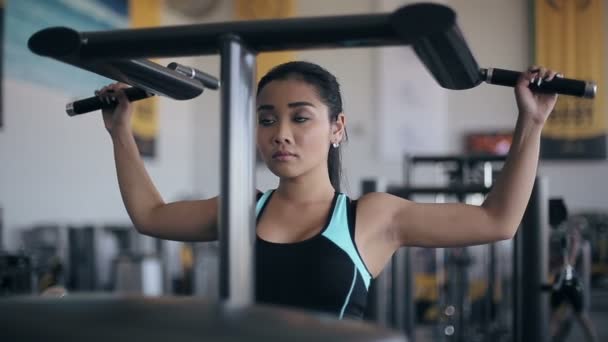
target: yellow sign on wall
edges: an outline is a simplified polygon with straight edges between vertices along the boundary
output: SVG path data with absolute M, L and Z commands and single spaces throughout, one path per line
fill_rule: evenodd
M 595 81 L 598 86 L 598 94 L 594 100 L 590 100 L 567 96 L 561 96 L 543 131 L 543 156 L 553 158 L 567 157 L 581 158 L 606 156 L 605 136 L 608 130 L 605 110 L 604 71 L 605 64 L 604 55 L 604 19 L 603 0 L 534 0 L 535 20 L 535 64 L 546 66 L 559 71 L 569 78 Z
M 235 17 L 239 20 L 252 20 L 275 19 L 293 17 L 295 14 L 295 0 L 235 0 L 234 6 L 235 10 Z M 271 69 L 277 65 L 294 60 L 295 56 L 293 52 L 285 51 L 280 52 L 260 53 L 257 57 L 257 71 L 256 73 L 258 80 L 266 74 Z
M 132 122 L 133 126 L 133 131 L 141 155 L 151 157 L 155 155 L 156 138 L 159 130 L 158 123 L 158 115 L 159 99 L 156 97 L 152 97 L 142 101 L 134 102 L 134 110 Z M 148 27 L 159 26 L 161 23 L 161 16 L 163 8 L 163 0 L 129 0 L 130 25 L 135 28 L 140 27 Z

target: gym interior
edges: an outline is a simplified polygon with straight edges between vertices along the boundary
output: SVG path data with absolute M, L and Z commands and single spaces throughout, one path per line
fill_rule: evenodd
M 451 8 L 455 14 L 459 36 L 482 67 L 522 71 L 538 63 L 562 72 L 567 78 L 594 82 L 598 88 L 592 99 L 562 93 L 543 131 L 534 189 L 517 233 L 513 238 L 483 245 L 443 248 L 401 247 L 371 284 L 363 321 L 345 322 L 308 312 L 260 306 L 236 291 L 254 287 L 248 253 L 230 242 L 182 242 L 145 236 L 134 228 L 119 191 L 111 141 L 98 108 L 75 116 L 69 108 L 107 84 L 126 79 L 109 77 L 123 65 L 117 63 L 107 70 L 70 55 L 43 56 L 27 43 L 37 32 L 52 27 L 67 27 L 78 32 L 106 31 L 120 35 L 137 28 L 222 27 L 244 21 L 276 20 L 276 30 L 292 30 L 286 19 L 334 17 L 334 27 L 299 27 L 303 49 L 286 36 L 259 43 L 264 48 L 254 51 L 254 83 L 273 66 L 292 60 L 312 61 L 331 71 L 341 83 L 349 140 L 342 144 L 343 192 L 354 199 L 372 192 L 383 192 L 418 202 L 481 205 L 500 174 L 511 144 L 517 115 L 513 87 L 479 82 L 462 90 L 446 87 L 411 40 L 402 45 L 380 40 L 366 43 L 329 33 L 354 16 L 371 20 L 421 1 L 391 0 L 6 0 L 2 2 L 2 82 L 0 116 L 0 318 L 0 341 L 21 341 L 87 339 L 97 342 L 112 336 L 121 341 L 151 339 L 230 341 L 264 340 L 435 341 L 608 341 L 608 242 L 608 162 L 606 102 L 608 23 L 608 2 L 601 0 L 447 0 L 431 2 Z M 254 151 L 250 128 L 225 126 L 228 87 L 237 101 L 231 110 L 250 116 L 242 91 L 251 95 L 251 87 L 237 87 L 247 67 L 230 65 L 223 58 L 234 50 L 204 51 L 204 42 L 191 38 L 192 49 L 145 55 L 108 43 L 97 50 L 105 60 L 147 58 L 153 65 L 142 72 L 170 70 L 196 93 L 178 100 L 179 90 L 154 93 L 164 80 L 149 86 L 134 110 L 133 133 L 146 168 L 166 202 L 204 199 L 225 193 L 225 228 L 235 235 L 247 228 L 238 222 L 252 222 L 246 207 L 254 189 L 275 189 L 279 181 Z M 237 49 L 258 37 L 245 30 L 236 40 Z M 148 78 L 131 75 L 132 86 L 144 86 Z M 306 40 L 315 33 L 329 38 Z M 45 44 L 64 48 L 60 41 Z M 124 66 L 138 70 L 136 62 Z M 447 67 L 447 78 L 456 73 Z

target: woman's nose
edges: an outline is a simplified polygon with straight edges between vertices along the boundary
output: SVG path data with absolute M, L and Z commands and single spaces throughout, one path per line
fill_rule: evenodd
M 288 144 L 292 142 L 292 137 L 291 130 L 288 123 L 280 123 L 277 127 L 274 138 L 274 142 L 278 144 L 283 144 L 287 143 Z

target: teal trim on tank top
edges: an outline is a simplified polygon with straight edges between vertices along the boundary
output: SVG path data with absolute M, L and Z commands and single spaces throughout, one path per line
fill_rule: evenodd
M 370 282 L 372 277 L 367 270 L 354 245 L 353 239 L 351 239 L 348 226 L 347 203 L 347 198 L 345 194 L 340 194 L 337 202 L 329 225 L 322 235 L 326 237 L 348 254 L 360 273 L 367 289 L 369 289 Z
M 273 190 L 267 190 L 263 195 L 258 201 L 256 205 L 256 218 L 259 216 L 260 212 L 264 206 L 266 202 L 270 196 L 272 194 Z
M 342 320 L 344 316 L 344 314 L 349 302 L 350 302 L 350 298 L 352 294 L 356 281 L 357 271 L 357 267 L 358 266 L 354 265 L 353 275 L 353 279 L 348 293 L 345 299 L 345 301 L 340 312 L 339 319 Z

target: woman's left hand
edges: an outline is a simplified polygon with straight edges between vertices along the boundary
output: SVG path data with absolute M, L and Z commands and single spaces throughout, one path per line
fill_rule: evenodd
M 556 77 L 564 77 L 555 71 L 543 67 L 533 66 L 526 71 L 522 73 L 515 88 L 516 100 L 520 117 L 524 119 L 528 119 L 535 124 L 543 125 L 552 111 L 558 98 L 557 94 L 550 94 L 537 92 L 533 92 L 528 86 L 533 83 L 537 84 L 545 82 L 550 82 Z

